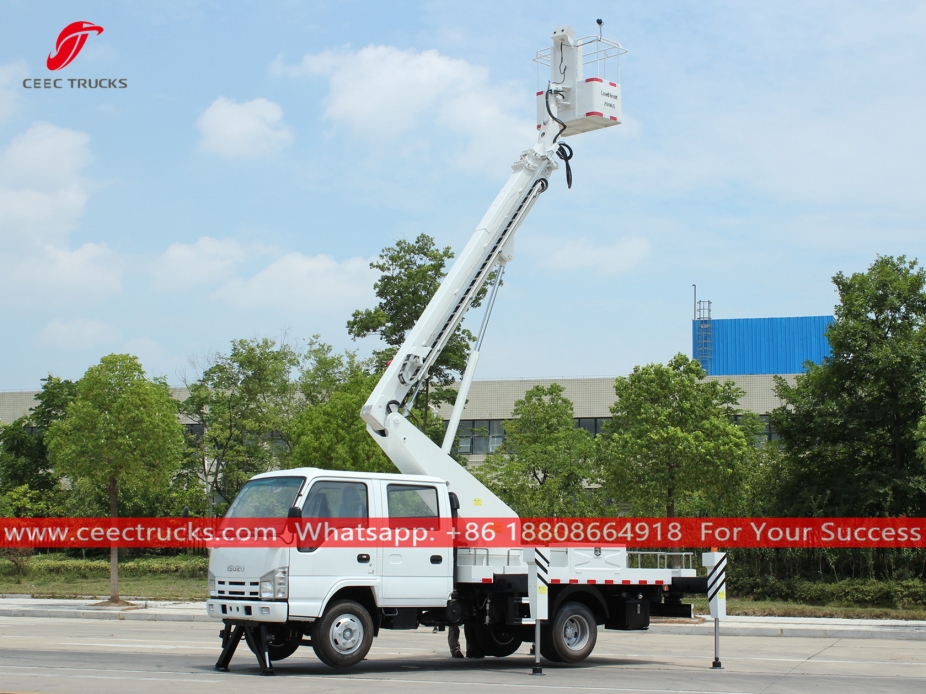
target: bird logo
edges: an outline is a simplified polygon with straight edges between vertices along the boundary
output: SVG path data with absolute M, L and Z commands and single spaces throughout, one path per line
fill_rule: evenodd
M 89 35 L 93 33 L 98 35 L 104 31 L 102 27 L 86 21 L 77 21 L 66 26 L 58 35 L 54 54 L 49 54 L 46 63 L 49 70 L 55 71 L 63 69 L 75 59 L 82 49 Z

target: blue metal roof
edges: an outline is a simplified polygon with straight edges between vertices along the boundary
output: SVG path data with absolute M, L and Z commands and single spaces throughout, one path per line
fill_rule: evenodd
M 710 359 L 704 359 L 702 365 L 709 375 L 793 374 L 803 372 L 803 364 L 808 361 L 819 363 L 830 354 L 830 348 L 824 332 L 833 321 L 833 316 L 733 319 L 715 319 L 710 321 Z M 695 320 L 692 326 L 692 358 L 698 358 L 698 339 L 699 321 Z

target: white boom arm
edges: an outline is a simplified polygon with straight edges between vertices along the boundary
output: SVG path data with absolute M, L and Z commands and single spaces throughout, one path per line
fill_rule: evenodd
M 462 320 L 495 265 L 507 263 L 513 256 L 513 235 L 541 193 L 547 188 L 549 175 L 558 168 L 556 157 L 567 159 L 571 154 L 567 146 L 558 143 L 559 137 L 619 123 L 618 118 L 603 117 L 599 111 L 580 116 L 583 85 L 599 79 L 582 80 L 582 43 L 576 41 L 570 27 L 554 31 L 554 45 L 548 59 L 554 70 L 554 80 L 543 96 L 545 114 L 539 117 L 537 142 L 513 165 L 513 173 L 488 210 L 394 358 L 360 412 L 369 432 L 401 472 L 436 476 L 447 480 L 461 502 L 461 515 L 468 517 L 516 517 L 515 512 L 406 419 L 401 412 L 411 391 L 425 379 L 429 370 Z M 557 116 L 562 111 L 566 120 Z

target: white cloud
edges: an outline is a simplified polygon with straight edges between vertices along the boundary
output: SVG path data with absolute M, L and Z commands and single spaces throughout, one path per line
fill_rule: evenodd
M 208 237 L 203 237 L 191 244 L 173 243 L 155 262 L 152 268 L 156 286 L 163 289 L 185 290 L 195 286 L 219 282 L 233 276 L 241 264 L 257 255 L 266 253 L 267 249 L 257 244 L 244 245 L 232 239 L 219 240 Z
M 80 173 L 90 163 L 89 136 L 84 133 L 42 122 L 34 123 L 25 133 L 15 137 L 0 155 L 0 241 L 17 246 L 27 246 L 49 242 L 59 244 L 64 243 L 68 232 L 72 230 L 83 213 L 87 198 L 89 183 Z
M 555 270 L 567 271 L 580 270 L 591 270 L 600 275 L 612 275 L 626 272 L 639 264 L 650 251 L 650 244 L 646 238 L 626 236 L 610 246 L 597 245 L 585 239 L 575 239 L 567 241 L 558 247 L 541 262 L 542 266 Z
M 20 93 L 22 79 L 27 76 L 28 72 L 25 61 L 18 60 L 11 63 L 0 66 L 0 122 L 4 122 L 16 109 L 22 99 Z
M 315 55 L 307 54 L 298 65 L 286 66 L 279 57 L 271 64 L 271 73 L 286 76 L 320 76 L 329 78 L 329 90 L 325 102 L 324 118 L 349 127 L 357 137 L 376 144 L 407 138 L 432 125 L 468 139 L 462 154 L 455 162 L 460 168 L 497 170 L 499 160 L 509 164 L 517 155 L 512 146 L 525 148 L 536 136 L 533 123 L 515 115 L 529 93 L 522 85 L 502 85 L 491 82 L 489 70 L 461 59 L 448 57 L 435 50 L 416 51 L 387 46 L 369 46 L 358 50 L 326 51 Z
M 322 313 L 342 311 L 373 301 L 372 287 L 378 273 L 368 267 L 370 261 L 357 257 L 339 262 L 327 255 L 307 256 L 297 253 L 290 253 L 275 260 L 267 267 L 248 279 L 235 279 L 218 288 L 211 296 L 235 308 L 298 311 L 304 313 Z
M 33 188 L 43 190 L 53 190 L 62 186 L 70 185 L 79 179 L 81 170 L 90 163 L 89 136 L 85 133 L 63 128 L 44 122 L 36 122 L 22 135 L 14 137 L 0 158 L 0 179 L 5 185 L 20 188 Z
M 54 300 L 109 295 L 121 289 L 121 261 L 106 244 L 87 243 L 73 250 L 68 245 L 68 235 L 77 225 L 84 212 L 92 182 L 83 176 L 83 171 L 92 160 L 88 134 L 38 121 L 25 132 L 13 138 L 0 155 L 0 241 L 4 250 L 0 257 L 0 294 L 5 304 L 21 304 L 25 300 Z
M 81 350 L 110 343 L 118 338 L 118 331 L 110 325 L 100 320 L 74 319 L 69 320 L 53 319 L 40 332 L 38 336 L 40 342 L 44 345 L 52 348 L 70 350 Z
M 78 185 L 63 187 L 53 191 L 41 191 L 33 189 L 15 190 L 0 187 L 0 240 L 14 246 L 30 246 L 47 241 L 62 243 L 66 240 L 67 235 L 76 225 L 78 219 L 83 213 L 87 199 L 87 192 Z
M 232 158 L 257 158 L 271 155 L 292 142 L 292 131 L 282 123 L 282 110 L 279 105 L 263 98 L 259 98 L 240 104 L 224 97 L 218 97 L 197 120 L 196 125 L 202 136 L 199 146 L 200 150 Z
M 50 245 L 23 254 L 5 254 L 0 257 L 0 287 L 5 303 L 21 303 L 26 300 L 69 300 L 79 298 L 108 296 L 120 292 L 122 268 L 120 258 L 106 245 L 87 243 L 74 250 Z

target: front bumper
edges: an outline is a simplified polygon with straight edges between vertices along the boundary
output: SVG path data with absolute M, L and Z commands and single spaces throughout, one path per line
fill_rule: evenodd
M 213 599 L 208 599 L 207 604 L 207 614 L 211 617 L 218 619 L 249 620 L 257 622 L 284 623 L 288 620 L 288 602 L 260 601 Z

